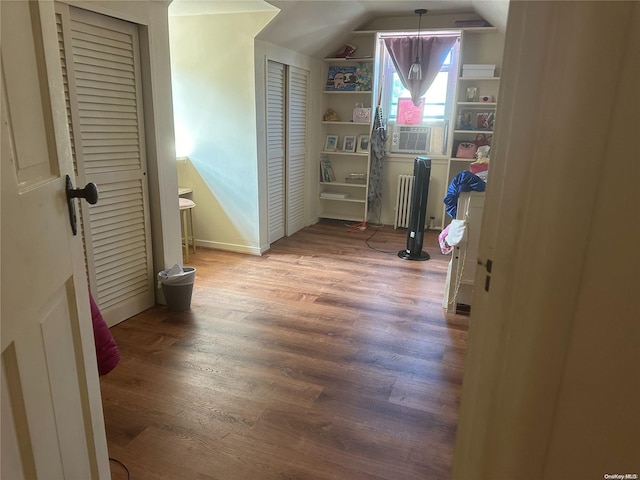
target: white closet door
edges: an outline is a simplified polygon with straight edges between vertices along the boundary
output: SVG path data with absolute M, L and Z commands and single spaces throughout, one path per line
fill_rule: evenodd
M 285 235 L 285 110 L 285 65 L 269 60 L 267 64 L 267 117 L 266 122 L 267 144 L 268 199 L 268 214 L 269 244 L 273 243 Z
M 139 53 L 138 27 L 134 24 L 57 3 L 58 20 L 65 81 L 68 90 L 68 102 L 71 136 L 74 147 L 78 185 L 93 182 L 98 186 L 100 199 L 96 205 L 82 205 L 83 230 L 90 287 L 106 321 L 111 326 L 153 305 L 155 300 L 147 189 L 145 149 Z
M 289 67 L 287 95 L 287 123 L 286 154 L 287 158 L 286 167 L 287 177 L 286 194 L 286 234 L 291 235 L 305 226 L 305 189 L 307 138 L 307 112 L 308 82 L 309 72 L 295 67 Z

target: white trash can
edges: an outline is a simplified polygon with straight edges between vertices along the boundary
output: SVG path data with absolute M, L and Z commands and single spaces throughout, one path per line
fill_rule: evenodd
M 170 269 L 164 270 L 158 273 L 158 285 L 161 286 L 167 303 L 168 309 L 175 312 L 183 312 L 189 310 L 191 302 L 193 286 L 195 278 L 195 268 L 189 267 L 182 267 L 177 264 Z

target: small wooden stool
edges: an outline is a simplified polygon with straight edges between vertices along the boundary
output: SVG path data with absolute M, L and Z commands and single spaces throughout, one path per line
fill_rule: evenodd
M 196 253 L 195 232 L 193 218 L 193 210 L 196 205 L 192 200 L 181 197 L 179 199 L 179 208 L 181 213 L 182 227 L 182 240 L 185 251 L 185 263 L 188 263 L 189 259 L 189 247 L 191 242 L 194 254 Z M 187 219 L 187 213 L 188 211 L 188 218 Z

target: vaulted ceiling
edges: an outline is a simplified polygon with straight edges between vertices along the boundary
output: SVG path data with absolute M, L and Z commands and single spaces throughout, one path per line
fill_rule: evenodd
M 277 15 L 258 35 L 258 39 L 288 48 L 313 57 L 324 57 L 345 43 L 353 30 L 364 28 L 370 23 L 381 17 L 400 17 L 415 16 L 414 9 L 427 8 L 429 17 L 456 14 L 469 14 L 470 18 L 482 17 L 503 31 L 506 26 L 508 0 L 458 0 L 436 1 L 411 0 L 250 0 L 173 0 L 168 11 L 171 16 L 233 13 L 277 10 Z M 428 25 L 429 19 L 423 19 L 423 25 Z

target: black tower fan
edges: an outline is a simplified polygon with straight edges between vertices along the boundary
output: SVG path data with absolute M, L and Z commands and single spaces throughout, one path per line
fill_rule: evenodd
M 406 249 L 398 252 L 399 257 L 406 260 L 415 260 L 424 261 L 430 258 L 428 253 L 422 251 L 426 215 L 426 211 L 430 177 L 431 165 L 431 159 L 424 157 L 416 157 L 414 164 L 414 186 L 412 194 L 412 199 L 410 207 L 409 224 L 407 234 L 407 244 Z

